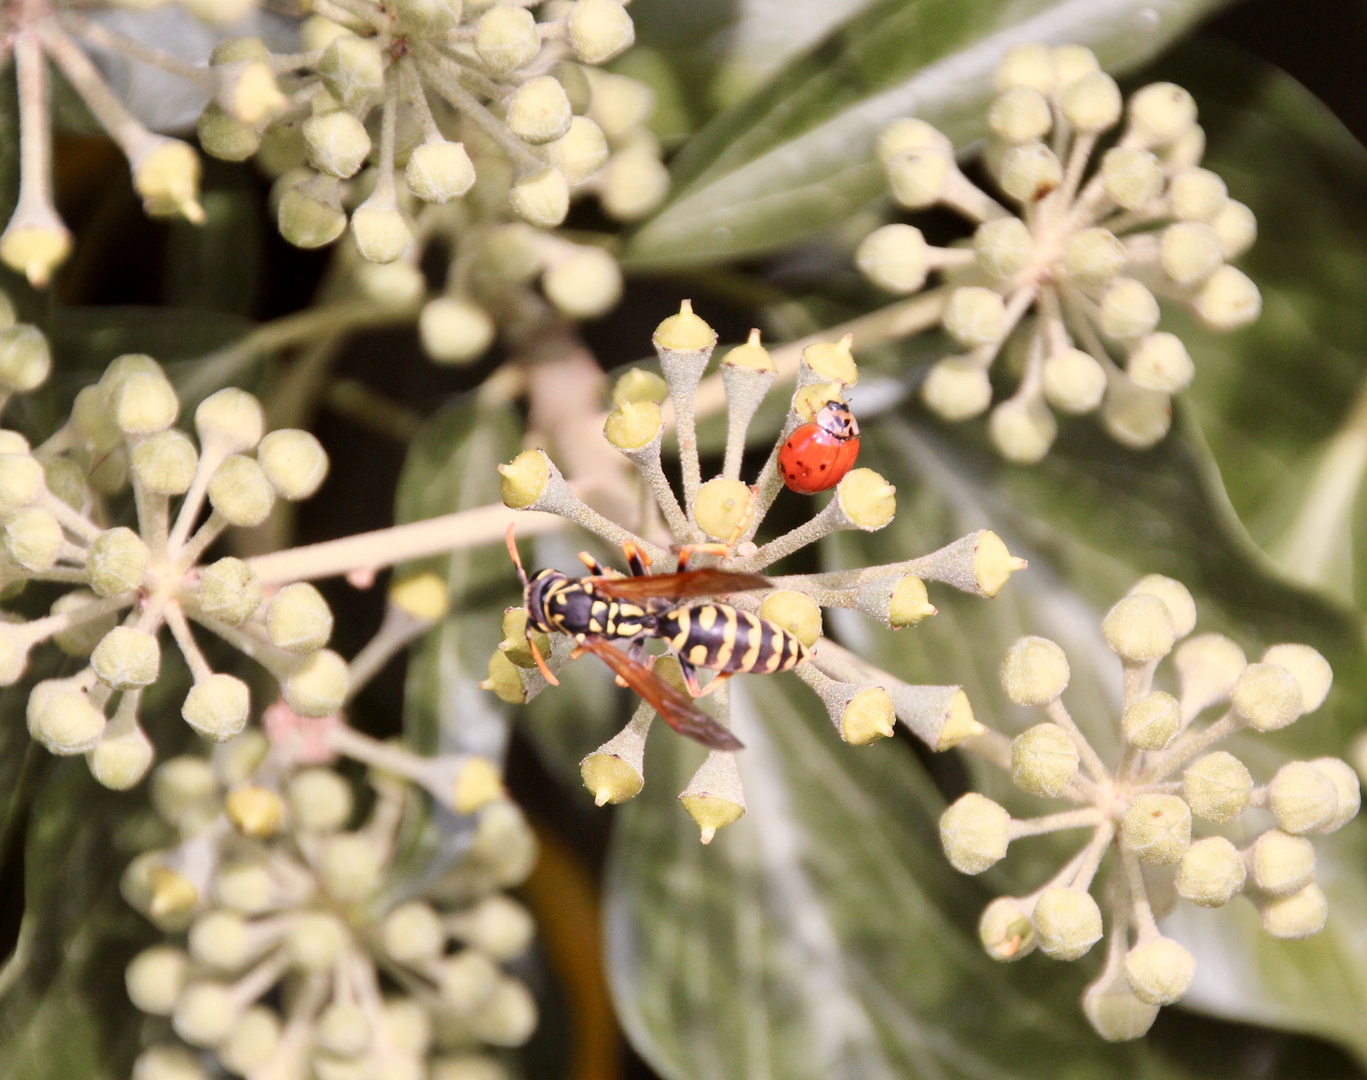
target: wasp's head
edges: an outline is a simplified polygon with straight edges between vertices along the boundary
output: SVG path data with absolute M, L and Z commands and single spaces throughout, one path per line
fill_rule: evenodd
M 543 632 L 551 632 L 560 628 L 552 624 L 547 617 L 547 599 L 550 593 L 569 579 L 563 572 L 552 569 L 543 569 L 535 574 L 526 585 L 524 589 L 524 601 L 530 625 Z

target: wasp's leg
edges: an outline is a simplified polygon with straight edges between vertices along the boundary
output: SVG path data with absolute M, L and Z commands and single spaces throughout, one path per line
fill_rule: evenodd
M 705 543 L 701 544 L 687 544 L 682 546 L 679 551 L 677 567 L 677 571 L 682 573 L 687 571 L 692 556 L 696 554 L 707 554 L 728 557 L 731 553 L 731 547 L 725 544 L 717 543 Z
M 685 683 L 690 695 L 696 698 L 702 696 L 703 692 L 698 676 L 697 668 L 681 655 L 676 654 Z
M 602 577 L 609 576 L 609 571 L 600 564 L 589 552 L 581 551 L 578 556 L 589 571 L 591 576 Z
M 719 672 L 715 676 L 702 691 L 701 694 L 695 694 L 694 697 L 705 697 L 717 690 L 736 674 L 736 672 Z
M 625 557 L 632 576 L 644 576 L 650 573 L 652 562 L 648 554 L 640 549 L 634 542 L 628 541 L 622 545 Z
M 725 543 L 686 544 L 681 547 L 678 558 L 677 571 L 685 572 L 692 555 L 699 553 L 716 555 L 725 558 L 730 558 L 736 545 L 748 530 L 753 520 L 757 496 L 757 487 L 751 485 L 745 511 L 737 522 L 731 534 Z

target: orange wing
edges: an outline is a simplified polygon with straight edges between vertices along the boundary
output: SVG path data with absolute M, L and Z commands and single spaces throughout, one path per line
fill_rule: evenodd
M 699 708 L 690 697 L 670 686 L 642 664 L 636 662 L 601 638 L 588 636 L 581 643 L 582 648 L 600 657 L 629 687 L 654 708 L 665 721 L 678 732 L 714 749 L 733 751 L 742 748 L 743 744 L 717 720 Z
M 617 578 L 591 578 L 594 589 L 605 595 L 620 599 L 639 599 L 653 597 L 672 599 L 684 599 L 771 588 L 773 584 L 763 575 L 712 569 L 676 573 Z

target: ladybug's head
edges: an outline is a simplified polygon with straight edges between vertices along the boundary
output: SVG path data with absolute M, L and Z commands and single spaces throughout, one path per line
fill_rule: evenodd
M 859 436 L 859 428 L 852 412 L 845 403 L 838 401 L 830 401 L 816 413 L 815 422 L 822 430 L 839 439 L 846 440 Z

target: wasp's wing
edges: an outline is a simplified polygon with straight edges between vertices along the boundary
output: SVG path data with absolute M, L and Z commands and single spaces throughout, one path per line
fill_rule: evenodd
M 717 720 L 699 708 L 692 698 L 667 684 L 648 668 L 632 659 L 603 639 L 589 636 L 580 645 L 601 658 L 627 685 L 656 710 L 665 721 L 678 732 L 714 749 L 733 751 L 741 749 L 743 744 Z
M 677 573 L 618 578 L 592 578 L 594 590 L 617 599 L 638 599 L 654 597 L 669 599 L 685 599 L 771 588 L 772 583 L 762 575 L 713 569 L 704 569 Z

